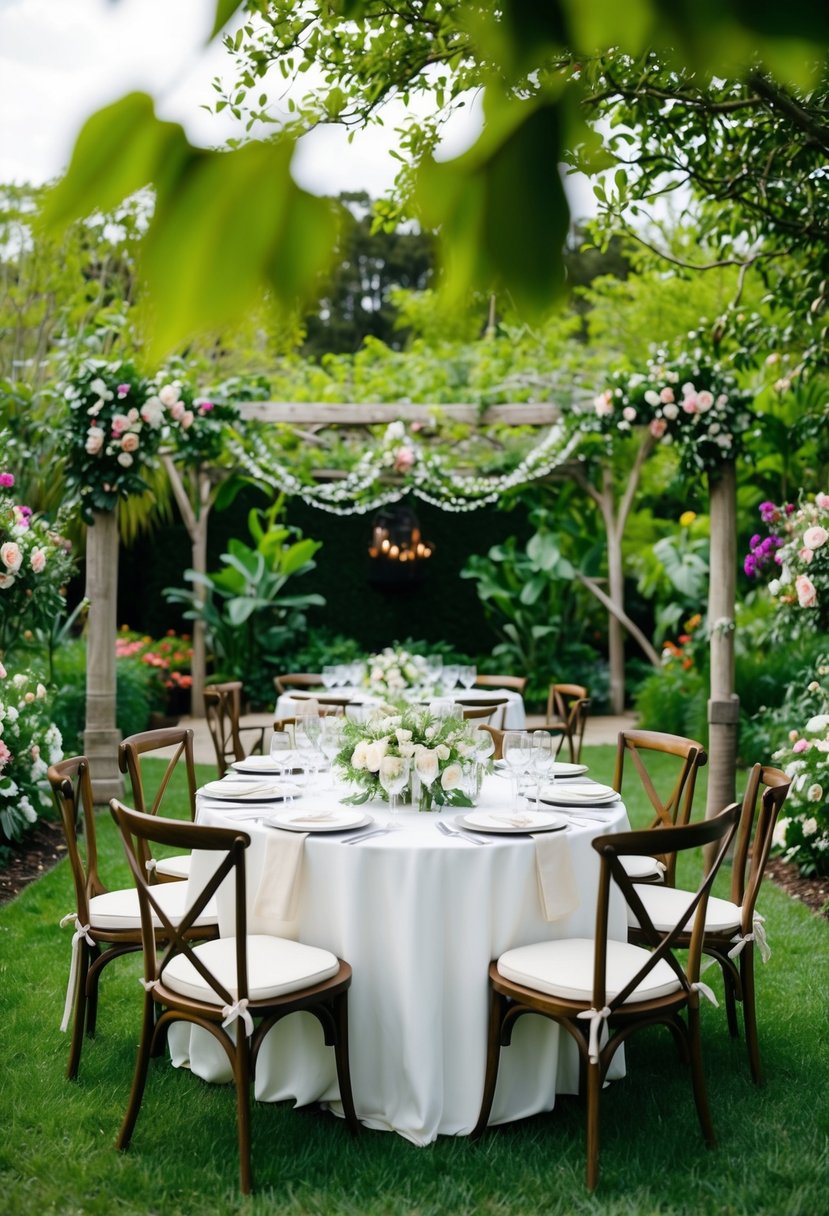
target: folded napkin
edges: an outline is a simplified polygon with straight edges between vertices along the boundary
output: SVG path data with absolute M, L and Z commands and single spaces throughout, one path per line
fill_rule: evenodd
M 260 881 L 253 904 L 253 916 L 266 922 L 272 920 L 282 921 L 295 919 L 304 846 L 307 834 L 276 829 L 268 831 Z
M 572 913 L 580 904 L 568 839 L 564 833 L 539 833 L 534 835 L 539 898 L 544 918 L 550 922 L 563 919 Z

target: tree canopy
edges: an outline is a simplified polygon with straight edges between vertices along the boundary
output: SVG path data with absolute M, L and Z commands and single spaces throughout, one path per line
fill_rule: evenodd
M 703 7 L 643 0 L 623 6 L 564 0 L 540 7 L 529 0 L 508 0 L 496 7 L 470 0 L 303 0 L 218 0 L 215 32 L 231 24 L 224 43 L 235 58 L 235 80 L 217 84 L 216 108 L 231 108 L 252 137 L 223 152 L 192 147 L 179 125 L 159 121 L 147 96 L 131 94 L 94 115 L 81 131 L 67 176 L 56 188 L 46 212 L 52 225 L 116 202 L 152 181 L 157 204 L 143 244 L 142 268 L 153 300 L 153 356 L 157 357 L 199 330 L 212 329 L 237 315 L 264 287 L 286 305 L 314 291 L 335 243 L 338 219 L 334 206 L 298 188 L 289 174 L 295 139 L 321 121 L 356 127 L 384 119 L 384 104 L 393 96 L 408 104 L 426 96 L 431 113 L 402 122 L 398 195 L 384 210 L 390 222 L 406 207 L 439 232 L 444 286 L 457 298 L 470 287 L 509 291 L 519 309 L 535 313 L 552 303 L 562 284 L 562 255 L 570 217 L 558 167 L 563 162 L 593 170 L 614 166 L 620 128 L 603 144 L 590 120 L 621 101 L 632 121 L 645 115 L 654 135 L 650 144 L 636 127 L 631 139 L 642 189 L 649 197 L 675 163 L 679 149 L 698 149 L 710 134 L 718 155 L 730 154 L 729 115 L 760 123 L 765 159 L 757 156 L 751 133 L 742 140 L 741 180 L 755 175 L 759 184 L 731 206 L 741 181 L 726 188 L 704 163 L 695 181 L 737 227 L 762 195 L 773 212 L 773 232 L 765 237 L 766 218 L 756 214 L 754 228 L 731 234 L 739 257 L 753 249 L 754 233 L 763 228 L 764 249 L 753 252 L 752 265 L 773 265 L 776 259 L 766 242 L 792 240 L 798 183 L 819 193 L 816 158 L 825 153 L 824 102 L 817 61 L 825 52 L 829 13 L 802 0 L 780 7 L 742 5 L 733 0 Z M 446 120 L 477 93 L 483 93 L 484 129 L 468 152 L 442 162 L 434 156 Z M 290 92 L 288 118 L 267 138 L 273 74 L 283 82 L 313 81 L 299 100 Z M 174 259 L 179 269 L 178 291 L 169 292 L 169 269 Z M 660 136 L 676 124 L 677 134 L 661 152 Z M 614 206 L 624 206 L 622 177 L 617 178 Z M 802 225 L 815 245 L 821 226 Z M 786 147 L 798 152 L 789 166 Z

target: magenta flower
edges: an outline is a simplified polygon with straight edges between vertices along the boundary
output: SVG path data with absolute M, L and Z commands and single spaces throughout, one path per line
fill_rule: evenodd
M 117 398 L 123 398 L 127 396 L 131 390 L 131 386 L 128 384 L 121 384 L 117 386 Z
M 213 410 L 214 406 L 212 402 L 208 401 L 204 401 L 199 404 L 198 409 L 201 414 L 205 414 Z
M 13 474 L 3 472 L 5 473 L 0 473 L 0 487 L 7 488 L 13 487 L 15 483 L 15 478 Z

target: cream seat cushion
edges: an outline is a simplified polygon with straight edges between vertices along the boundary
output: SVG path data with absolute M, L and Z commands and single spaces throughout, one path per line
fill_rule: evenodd
M 270 935 L 247 935 L 248 996 L 251 1001 L 265 1000 L 318 984 L 338 973 L 340 964 L 335 955 L 326 950 Z M 167 987 L 183 996 L 211 1004 L 222 1005 L 222 1000 L 206 982 L 186 956 L 177 954 L 164 969 L 161 980 Z M 200 944 L 193 949 L 207 968 L 237 1000 L 236 937 L 224 937 Z
M 619 859 L 625 872 L 633 879 L 651 877 L 661 877 L 664 869 L 654 857 L 629 855 Z
M 545 941 L 509 950 L 498 959 L 497 968 L 500 975 L 525 987 L 568 1000 L 592 1002 L 593 996 L 594 939 L 573 938 L 554 941 Z M 650 957 L 650 951 L 628 943 L 609 940 L 607 944 L 606 1000 L 612 1000 Z M 661 959 L 624 1003 L 653 999 L 670 994 L 680 989 L 680 982 L 668 963 Z
M 140 929 L 140 914 L 137 889 L 130 888 L 110 891 L 94 897 L 89 902 L 91 927 L 105 930 Z M 180 922 L 187 908 L 187 882 L 154 885 L 153 896 L 174 924 Z M 216 904 L 211 900 L 195 923 L 199 926 L 218 924 Z M 153 920 L 160 924 L 155 914 Z
M 654 885 L 637 887 L 636 891 L 657 930 L 669 930 L 680 922 L 695 893 L 676 888 Z M 733 902 L 711 896 L 708 901 L 706 912 L 705 928 L 708 933 L 725 934 L 731 932 L 739 932 L 741 924 L 741 908 Z M 631 927 L 638 927 L 639 923 L 632 910 L 628 908 L 628 922 Z M 689 933 L 692 928 L 693 914 L 683 926 Z
M 185 879 L 189 877 L 191 858 L 189 854 L 181 854 L 177 855 L 158 859 L 156 863 L 156 873 L 162 875 L 179 879 Z

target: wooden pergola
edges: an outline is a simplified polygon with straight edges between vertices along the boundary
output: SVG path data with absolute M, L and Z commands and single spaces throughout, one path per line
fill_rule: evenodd
M 707 813 L 714 814 L 734 798 L 739 704 L 735 691 L 734 654 L 734 624 L 736 589 L 736 472 L 733 460 L 724 463 L 717 475 L 709 474 L 711 539 L 708 614 L 710 634 L 711 681 L 708 708 L 710 764 Z M 118 535 L 114 515 L 97 515 L 89 534 L 87 564 L 87 594 L 90 599 L 85 750 L 96 774 L 96 801 L 105 801 L 122 793 L 122 781 L 116 761 L 118 734 L 115 724 L 115 666 L 113 642 L 116 630 Z M 349 403 L 253 401 L 236 403 L 241 420 L 269 424 L 283 424 L 305 429 L 338 426 L 367 427 L 397 422 L 431 424 L 442 419 L 470 425 L 552 426 L 561 419 L 561 409 L 553 402 L 512 403 L 484 406 L 467 404 Z M 176 495 L 194 545 L 206 551 L 206 513 L 201 521 L 187 508 L 179 490 Z M 621 631 L 622 625 L 612 614 L 611 600 L 593 585 L 592 589 L 611 611 L 611 627 Z M 607 554 L 609 562 L 615 561 L 617 578 L 621 577 L 619 552 Z M 622 539 L 608 531 L 609 542 L 618 548 Z M 199 490 L 202 501 L 207 501 L 208 485 L 206 480 Z

